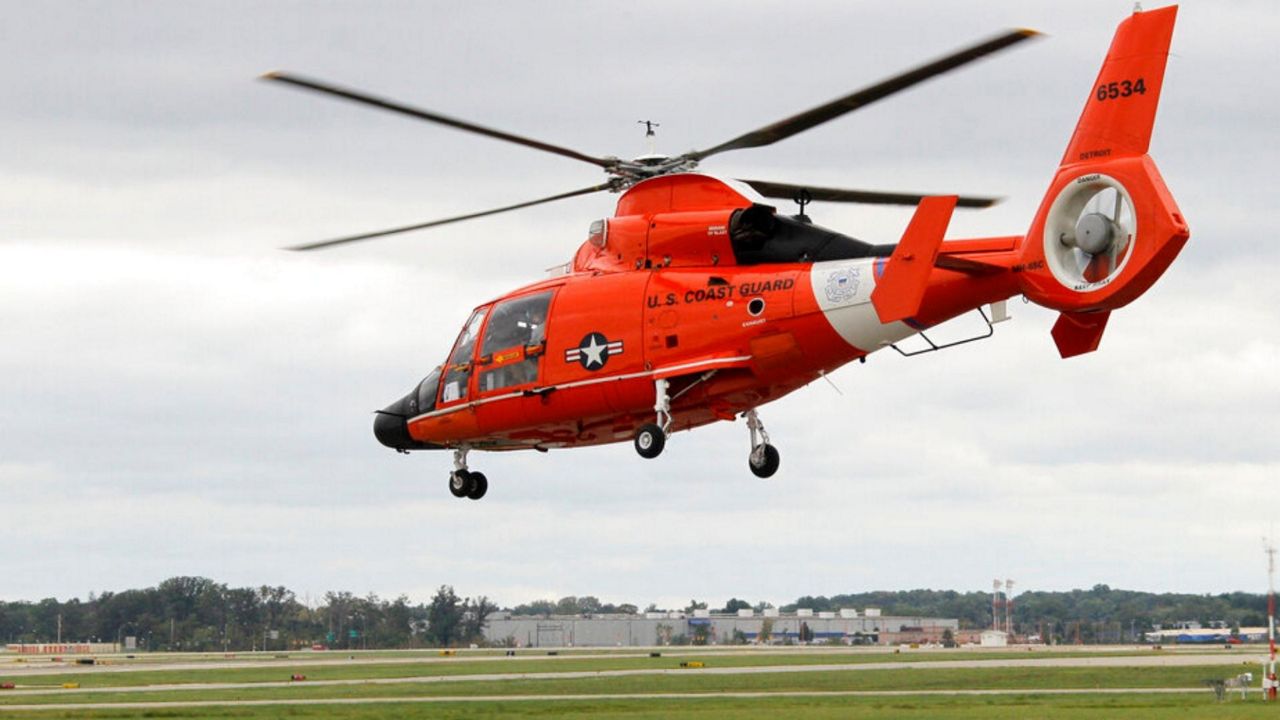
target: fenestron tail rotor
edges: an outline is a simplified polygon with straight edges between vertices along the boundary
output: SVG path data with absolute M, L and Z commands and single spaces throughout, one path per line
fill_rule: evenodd
M 1069 208 L 1059 219 L 1058 247 L 1054 249 L 1052 262 L 1070 286 L 1079 287 L 1096 285 L 1110 280 L 1122 266 L 1136 232 L 1136 221 L 1132 201 L 1120 184 L 1100 183 L 1100 187 L 1087 189 L 1073 202 L 1074 212 Z
M 596 165 L 604 170 L 610 180 L 592 186 L 488 210 L 399 227 L 292 246 L 292 250 L 314 250 L 459 222 L 606 190 L 619 192 L 647 178 L 694 170 L 703 159 L 726 151 L 771 145 L 930 79 L 1038 35 L 1032 30 L 1013 30 L 976 44 L 801 113 L 744 134 L 725 143 L 671 157 L 650 154 L 633 160 L 587 154 L 562 146 L 503 131 L 304 76 L 278 71 L 264 74 L 261 78 L 338 98 Z M 815 200 L 856 203 L 916 205 L 924 194 L 816 187 L 770 181 L 744 180 L 765 197 L 791 198 L 803 193 Z M 980 209 L 998 202 L 998 198 L 961 196 L 957 206 Z

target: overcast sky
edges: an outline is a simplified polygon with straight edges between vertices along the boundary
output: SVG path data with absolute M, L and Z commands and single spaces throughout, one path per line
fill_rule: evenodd
M 0 599 L 64 598 L 152 585 L 172 575 L 203 575 L 234 585 L 284 584 L 301 594 L 340 589 L 425 600 L 440 583 L 505 603 L 592 593 L 607 601 L 682 606 L 690 599 L 788 602 L 800 595 L 925 587 L 981 591 L 996 577 L 1016 579 L 1018 591 L 1108 585 L 1158 591 L 1266 590 L 1262 536 L 1274 530 L 1280 410 L 1280 246 L 1275 239 L 1278 9 L 1274 2 L 1189 3 L 1180 10 L 1152 151 L 1193 232 L 1179 260 L 1147 296 L 1112 317 L 1100 353 L 1060 361 L 1049 334 L 1055 314 L 1017 301 L 994 339 L 919 358 L 879 353 L 791 396 L 761 409 L 783 466 L 768 482 L 747 472 L 748 430 L 738 421 L 674 436 L 659 460 L 640 460 L 629 443 L 582 450 L 471 456 L 491 482 L 483 502 L 458 501 L 446 492 L 447 453 L 395 454 L 372 439 L 372 411 L 401 396 L 442 359 L 470 308 L 568 261 L 593 219 L 612 214 L 614 197 L 599 195 L 356 247 L 300 256 L 280 246 L 518 202 L 601 181 L 598 168 L 255 80 L 264 70 L 289 69 L 598 155 L 645 153 L 640 118 L 659 121 L 659 151 L 707 147 L 1010 27 L 1034 27 L 1048 35 L 766 149 L 728 153 L 706 163 L 706 171 L 820 185 L 1004 195 L 998 208 L 956 215 L 950 237 L 1024 233 L 1056 166 L 1127 2 L 842 2 L 457 3 L 10 2 L 0 32 L 0 500 Z M 814 205 L 816 222 L 875 242 L 896 241 L 911 210 Z

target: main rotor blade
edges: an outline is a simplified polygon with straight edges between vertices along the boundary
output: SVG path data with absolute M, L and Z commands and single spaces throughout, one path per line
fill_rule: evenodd
M 747 133 L 739 137 L 709 149 L 687 153 L 685 157 L 698 160 L 729 150 L 766 146 L 782 140 L 853 111 L 933 77 L 946 72 L 1040 34 L 1033 30 L 1019 28 L 890 78 L 868 87 L 796 115 Z
M 741 181 L 750 186 L 765 197 L 787 199 L 794 199 L 802 192 L 808 193 L 809 199 L 823 201 L 871 204 L 916 206 L 927 195 L 923 194 L 886 192 L 850 189 L 827 188 L 768 181 L 742 179 Z M 974 208 L 985 208 L 993 206 L 1003 199 L 998 197 L 960 196 L 957 202 L 957 207 Z
M 598 185 L 504 207 L 416 224 L 318 242 L 287 247 L 285 249 L 297 251 L 306 251 L 326 248 L 338 245 L 423 229 L 506 212 L 536 205 L 610 189 L 614 186 L 612 182 L 606 182 Z
M 493 129 L 389 100 L 283 72 L 276 71 L 261 75 L 262 79 L 271 80 L 330 95 L 436 123 L 502 140 L 586 162 L 605 168 L 612 168 L 617 160 L 594 157 L 563 147 Z

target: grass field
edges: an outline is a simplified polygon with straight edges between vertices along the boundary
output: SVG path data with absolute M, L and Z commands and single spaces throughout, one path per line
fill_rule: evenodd
M 1161 718 L 1258 718 L 1277 714 L 1255 702 L 1220 703 L 1181 696 L 1120 695 L 1067 697 L 1006 696 L 987 698 L 852 698 L 668 699 L 603 701 L 503 702 L 419 704 L 372 703 L 355 705 L 176 708 L 141 710 L 121 709 L 23 712 L 25 718 L 331 718 L 342 720 L 366 720 L 421 717 L 442 719 L 579 717 L 642 720 L 679 717 L 711 720 L 792 718 L 874 720 L 893 718 L 1011 719 L 1058 718 L 1065 719 L 1109 717 L 1143 720 Z
M 1220 704 L 1203 681 L 1258 670 L 1257 664 L 1222 652 L 1178 658 L 1187 665 L 1141 666 L 1153 653 L 909 652 L 792 652 L 768 654 L 743 651 L 684 654 L 678 657 L 530 656 L 512 658 L 377 656 L 325 666 L 285 657 L 266 664 L 263 658 L 176 659 L 183 667 L 169 669 L 153 660 L 126 671 L 117 666 L 95 666 L 61 674 L 29 675 L 3 668 L 0 682 L 15 682 L 19 689 L 0 691 L 0 717 L 201 718 L 205 717 L 468 718 L 490 717 L 891 718 L 1180 717 L 1280 717 L 1280 705 L 1262 705 L 1255 690 L 1246 702 L 1233 695 Z M 1121 666 L 1044 666 L 1044 662 L 1079 662 L 1084 657 Z M 679 662 L 704 661 L 704 669 L 680 669 Z M 293 673 L 306 674 L 306 682 L 289 682 Z M 63 682 L 78 683 L 80 689 L 61 689 Z M 978 666 L 952 666 L 977 661 Z

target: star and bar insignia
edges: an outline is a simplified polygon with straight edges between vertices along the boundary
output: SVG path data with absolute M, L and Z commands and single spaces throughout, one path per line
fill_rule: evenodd
M 623 354 L 623 340 L 610 341 L 604 334 L 597 332 L 592 332 L 584 336 L 576 348 L 570 348 L 565 351 L 565 359 L 566 363 L 579 362 L 587 371 L 596 371 L 602 369 L 605 365 L 609 356 Z

